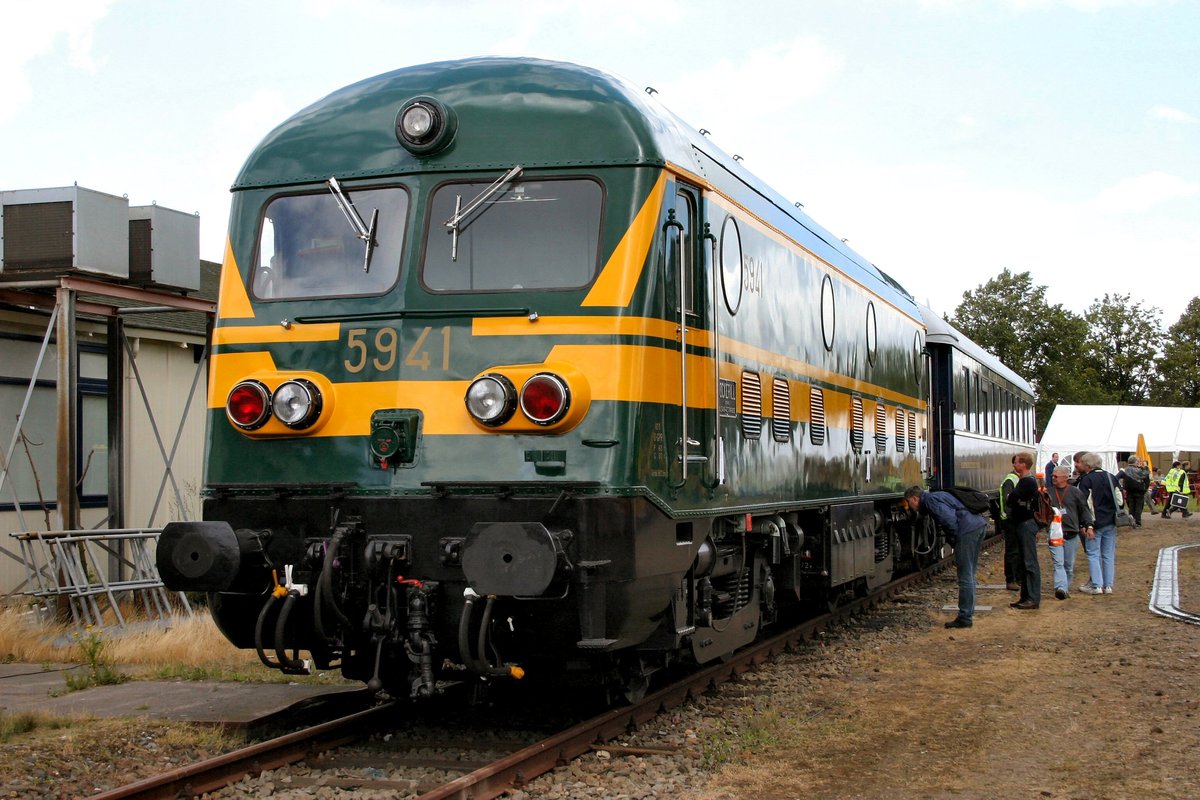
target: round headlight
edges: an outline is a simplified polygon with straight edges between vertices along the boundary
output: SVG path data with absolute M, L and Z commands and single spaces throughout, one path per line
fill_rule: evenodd
M 226 408 L 227 416 L 234 425 L 244 430 L 255 430 L 266 423 L 270 415 L 270 393 L 266 386 L 257 381 L 243 381 L 234 386 L 227 398 Z
M 410 152 L 416 155 L 429 155 L 447 147 L 453 140 L 457 125 L 457 117 L 451 108 L 431 97 L 419 96 L 408 100 L 400 109 L 395 120 L 395 130 L 398 141 Z
M 289 380 L 280 385 L 273 394 L 271 403 L 272 411 L 281 422 L 291 428 L 300 429 L 310 427 L 320 415 L 322 402 L 320 392 L 314 384 L 305 380 Z
M 427 138 L 435 126 L 436 120 L 434 113 L 429 107 L 421 103 L 417 103 L 408 107 L 401 116 L 400 123 L 404 138 L 416 142 L 420 142 Z
M 471 416 L 482 424 L 490 426 L 501 425 L 512 417 L 516 407 L 516 395 L 515 388 L 509 379 L 499 374 L 487 374 L 473 381 L 468 388 L 465 398 L 466 407 Z
M 567 412 L 570 402 L 569 391 L 565 382 L 557 376 L 550 373 L 540 373 L 530 378 L 523 386 L 520 397 L 520 405 L 523 413 L 533 422 L 540 425 L 549 425 L 561 419 Z

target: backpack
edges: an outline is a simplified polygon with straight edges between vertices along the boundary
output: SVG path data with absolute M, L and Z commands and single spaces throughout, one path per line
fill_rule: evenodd
M 990 500 L 985 493 L 966 486 L 955 486 L 945 490 L 953 496 L 970 512 L 978 515 L 990 512 Z
M 1033 515 L 1035 520 L 1039 526 L 1049 526 L 1055 516 L 1053 507 L 1049 498 L 1048 492 L 1044 490 L 1039 490 L 1038 496 L 1033 505 Z
M 1127 468 L 1124 473 L 1124 480 L 1127 491 L 1131 491 L 1136 493 L 1145 492 L 1147 488 L 1147 484 L 1148 472 L 1141 468 Z M 1136 469 L 1137 475 L 1132 471 Z

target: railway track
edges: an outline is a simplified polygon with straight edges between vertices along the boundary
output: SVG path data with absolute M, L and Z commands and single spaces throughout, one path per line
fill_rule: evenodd
M 518 735 L 483 738 L 459 734 L 432 743 L 428 733 L 373 735 L 395 728 L 397 720 L 411 716 L 406 705 L 390 702 L 96 795 L 96 800 L 114 800 L 192 797 L 237 783 L 249 776 L 289 767 L 289 774 L 275 778 L 281 785 L 296 789 L 312 786 L 391 793 L 426 800 L 491 798 L 524 785 L 535 778 L 653 720 L 660 715 L 753 670 L 774 657 L 794 649 L 840 621 L 874 607 L 945 568 L 953 559 L 944 559 L 923 570 L 898 579 L 865 596 L 857 598 L 734 654 L 729 660 L 702 668 L 626 707 L 612 709 L 547 736 L 526 731 L 525 741 Z M 988 539 L 985 548 L 999 539 Z M 304 761 L 303 768 L 290 767 Z

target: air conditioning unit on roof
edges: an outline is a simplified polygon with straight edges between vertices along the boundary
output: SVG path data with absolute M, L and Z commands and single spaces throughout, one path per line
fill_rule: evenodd
M 195 291 L 200 287 L 199 216 L 154 205 L 128 207 L 129 266 L 128 275 L 131 283 L 141 286 L 152 286 Z
M 53 188 L 0 191 L 0 280 L 8 281 L 58 277 L 65 274 L 77 274 L 94 277 L 128 278 L 129 268 L 128 200 L 76 186 Z

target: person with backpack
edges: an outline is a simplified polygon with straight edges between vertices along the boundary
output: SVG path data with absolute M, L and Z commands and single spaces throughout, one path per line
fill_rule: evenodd
M 1165 519 L 1169 518 L 1174 509 L 1170 502 L 1172 494 L 1181 494 L 1188 498 L 1190 503 L 1191 488 L 1189 483 L 1187 471 L 1182 467 L 1180 461 L 1174 461 L 1172 467 L 1165 476 L 1164 483 L 1167 494 L 1167 499 L 1161 516 Z M 1182 511 L 1184 517 L 1191 517 L 1191 512 L 1185 506 Z
M 998 523 L 1004 537 L 1004 556 L 1003 561 L 1006 589 L 1010 591 L 1020 591 L 1021 585 L 1018 579 L 1021 561 L 1020 546 L 1015 524 L 1010 521 L 1006 501 L 1007 497 L 1015 488 L 1020 476 L 1014 471 L 1010 470 L 1003 480 L 999 488 L 998 511 Z M 1015 464 L 1015 455 L 1011 463 Z
M 1053 527 L 1049 538 L 1051 558 L 1054 570 L 1055 597 L 1060 600 L 1068 599 L 1074 573 L 1074 567 L 1081 538 L 1094 534 L 1094 519 L 1085 499 L 1079 488 L 1068 483 L 1070 469 L 1064 466 L 1054 468 L 1047 492 L 1048 498 L 1060 521 L 1062 544 L 1056 545 Z
M 1119 505 L 1116 499 L 1119 493 L 1115 478 L 1101 468 L 1102 460 L 1095 452 L 1084 452 L 1075 467 L 1082 475 L 1077 486 L 1091 504 L 1095 518 L 1094 537 L 1084 539 L 1084 545 L 1088 560 L 1090 579 L 1089 583 L 1079 588 L 1085 594 L 1113 594 L 1115 575 L 1116 520 Z
M 1033 610 L 1040 607 L 1041 591 L 1041 576 L 1037 550 L 1037 540 L 1038 524 L 1034 517 L 1034 511 L 1039 498 L 1040 489 L 1032 470 L 1035 456 L 1028 452 L 1019 452 L 1012 459 L 1013 471 L 1018 475 L 1018 482 L 1005 499 L 1005 509 L 1011 524 L 1015 527 L 1019 548 L 1020 560 L 1016 577 L 1021 589 L 1018 601 L 1010 604 L 1011 608 L 1022 610 Z
M 1134 528 L 1142 528 L 1142 513 L 1149 485 L 1149 471 L 1137 456 L 1130 456 L 1125 469 L 1118 473 L 1118 477 L 1126 493 L 1127 507 L 1135 522 Z
M 948 539 L 954 539 L 954 552 L 958 578 L 958 613 L 954 620 L 945 623 L 945 628 L 968 628 L 973 626 L 976 588 L 976 573 L 981 545 L 987 529 L 987 520 L 972 512 L 953 494 L 948 491 L 925 491 L 921 486 L 913 486 L 905 492 L 903 501 L 909 512 L 915 515 L 923 513 L 931 515 L 946 533 Z

